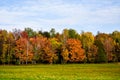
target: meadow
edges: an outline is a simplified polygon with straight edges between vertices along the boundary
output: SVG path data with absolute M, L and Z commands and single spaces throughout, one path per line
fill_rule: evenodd
M 32 65 L 1 65 L 0 68 L 0 80 L 120 80 L 120 64 L 116 63 L 112 64 L 56 64 L 50 65 L 46 64 Z

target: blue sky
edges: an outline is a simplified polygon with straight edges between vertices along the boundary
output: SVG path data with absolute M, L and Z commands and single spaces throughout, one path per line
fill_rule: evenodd
M 65 28 L 71 29 L 69 28 L 75 29 L 79 34 L 82 30 L 85 31 L 89 31 L 96 35 L 97 31 L 103 32 L 110 33 L 116 30 L 120 31 L 120 0 L 0 0 L 0 29 L 5 29 L 9 31 L 13 31 L 11 30 L 15 28 L 19 29 L 24 30 L 25 27 L 29 27 L 37 31 L 41 30 L 45 31 L 49 31 L 51 28 L 55 28 L 56 31 L 61 32 Z

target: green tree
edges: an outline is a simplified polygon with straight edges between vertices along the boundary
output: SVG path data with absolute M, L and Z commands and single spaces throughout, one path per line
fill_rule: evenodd
M 32 30 L 34 29 L 29 28 L 25 28 L 25 30 L 23 31 L 27 32 L 29 39 L 31 37 L 35 37 L 37 33 L 34 31 Z
M 96 58 L 96 62 L 100 63 L 107 62 L 107 56 L 104 49 L 103 44 L 102 45 L 101 41 L 97 40 L 95 40 L 95 44 L 98 48 L 98 52 Z
M 69 39 L 70 38 L 78 39 L 79 37 L 78 33 L 73 29 L 69 29 L 68 31 L 69 35 Z
M 46 31 L 42 33 L 43 36 L 49 38 L 50 38 L 50 33 Z
M 53 27 L 50 31 L 50 36 L 51 38 L 55 37 L 56 33 L 54 28 Z

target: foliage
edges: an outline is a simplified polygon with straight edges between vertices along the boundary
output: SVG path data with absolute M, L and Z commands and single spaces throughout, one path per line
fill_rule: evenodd
M 85 58 L 84 49 L 81 48 L 82 46 L 81 42 L 79 40 L 73 39 L 68 39 L 67 42 L 66 47 L 68 50 L 69 55 L 68 53 L 69 60 L 67 61 L 72 62 L 83 62 Z
M 103 33 L 99 33 L 96 37 L 97 42 L 96 40 L 97 43 L 96 43 L 99 49 L 97 50 L 99 50 L 98 53 L 105 56 L 103 57 L 107 59 L 104 61 L 110 62 L 114 61 L 114 57 L 115 57 L 113 53 L 114 46 L 114 42 L 111 36 L 107 34 Z
M 35 37 L 36 36 L 36 32 L 34 31 L 32 30 L 34 29 L 29 28 L 25 28 L 25 32 L 27 32 L 29 39 L 31 37 Z
M 113 33 L 109 34 L 103 33 L 99 33 L 95 36 L 90 32 L 82 32 L 81 34 L 77 33 L 74 29 L 64 29 L 62 33 L 61 34 L 55 31 L 55 29 L 53 28 L 49 31 L 39 31 L 37 32 L 30 28 L 24 28 L 26 29 L 22 31 L 17 29 L 14 29 L 13 32 L 8 32 L 5 30 L 0 30 L 0 64 L 26 64 L 47 63 L 51 64 L 64 63 L 78 63 L 82 62 L 95 63 L 103 63 L 108 62 L 106 63 L 113 62 L 120 62 L 120 32 L 118 31 L 114 31 Z
M 89 64 L 90 63 L 94 63 L 95 62 L 97 57 L 98 47 L 96 45 L 92 45 L 89 50 L 88 53 L 88 58 L 87 56 L 88 59 Z
M 56 35 L 55 30 L 53 27 L 50 31 L 50 36 L 51 38 L 55 37 L 55 33 Z
M 117 61 L 119 61 L 120 63 L 120 32 L 118 31 L 114 31 L 111 35 L 114 41 L 114 53 L 117 59 Z
M 27 65 L 27 62 L 32 62 L 33 56 L 33 54 L 31 50 L 33 50 L 31 48 L 33 47 L 31 46 L 26 38 L 20 38 L 20 39 L 16 41 L 16 50 L 15 48 L 16 55 L 15 53 L 16 59 L 18 59 L 20 64 L 21 62 L 22 64 L 26 62 Z
M 104 63 L 102 62 L 107 62 L 107 58 L 103 45 L 99 40 L 95 40 L 95 45 L 99 46 L 98 47 L 97 55 L 96 62 L 100 63 L 100 62 Z
M 91 49 L 92 51 L 91 47 L 93 46 L 94 42 L 94 37 L 92 33 L 90 32 L 82 32 L 80 38 L 80 39 L 82 43 L 82 45 L 85 50 L 86 57 L 88 62 L 90 62 L 89 58 L 91 54 L 92 55 L 94 52 L 92 54 L 91 51 L 92 53 Z M 96 53 L 96 52 L 95 51 L 95 53 Z
M 74 29 L 70 29 L 68 30 L 69 36 L 69 38 L 79 39 L 79 35 Z
M 61 54 L 61 47 L 62 43 L 60 42 L 59 41 L 57 38 L 50 38 L 49 40 L 51 44 L 52 50 L 53 54 L 54 52 L 53 63 L 60 63 L 61 57 L 60 58 Z

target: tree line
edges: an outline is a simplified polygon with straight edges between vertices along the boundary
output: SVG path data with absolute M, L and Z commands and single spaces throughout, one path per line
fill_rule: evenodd
M 120 62 L 120 33 L 119 31 L 115 31 L 109 34 L 103 33 L 98 32 L 97 35 L 94 36 L 91 32 L 86 32 L 82 31 L 80 34 L 75 31 L 74 29 L 64 29 L 61 34 L 55 31 L 55 29 L 53 28 L 49 31 L 39 31 L 37 32 L 30 28 L 26 28 L 22 31 L 18 29 L 15 29 L 11 32 L 6 31 L 8 30 L 0 30 L 0 64 L 36 64 L 40 63 L 57 64 L 76 63 L 105 63 L 116 62 Z

